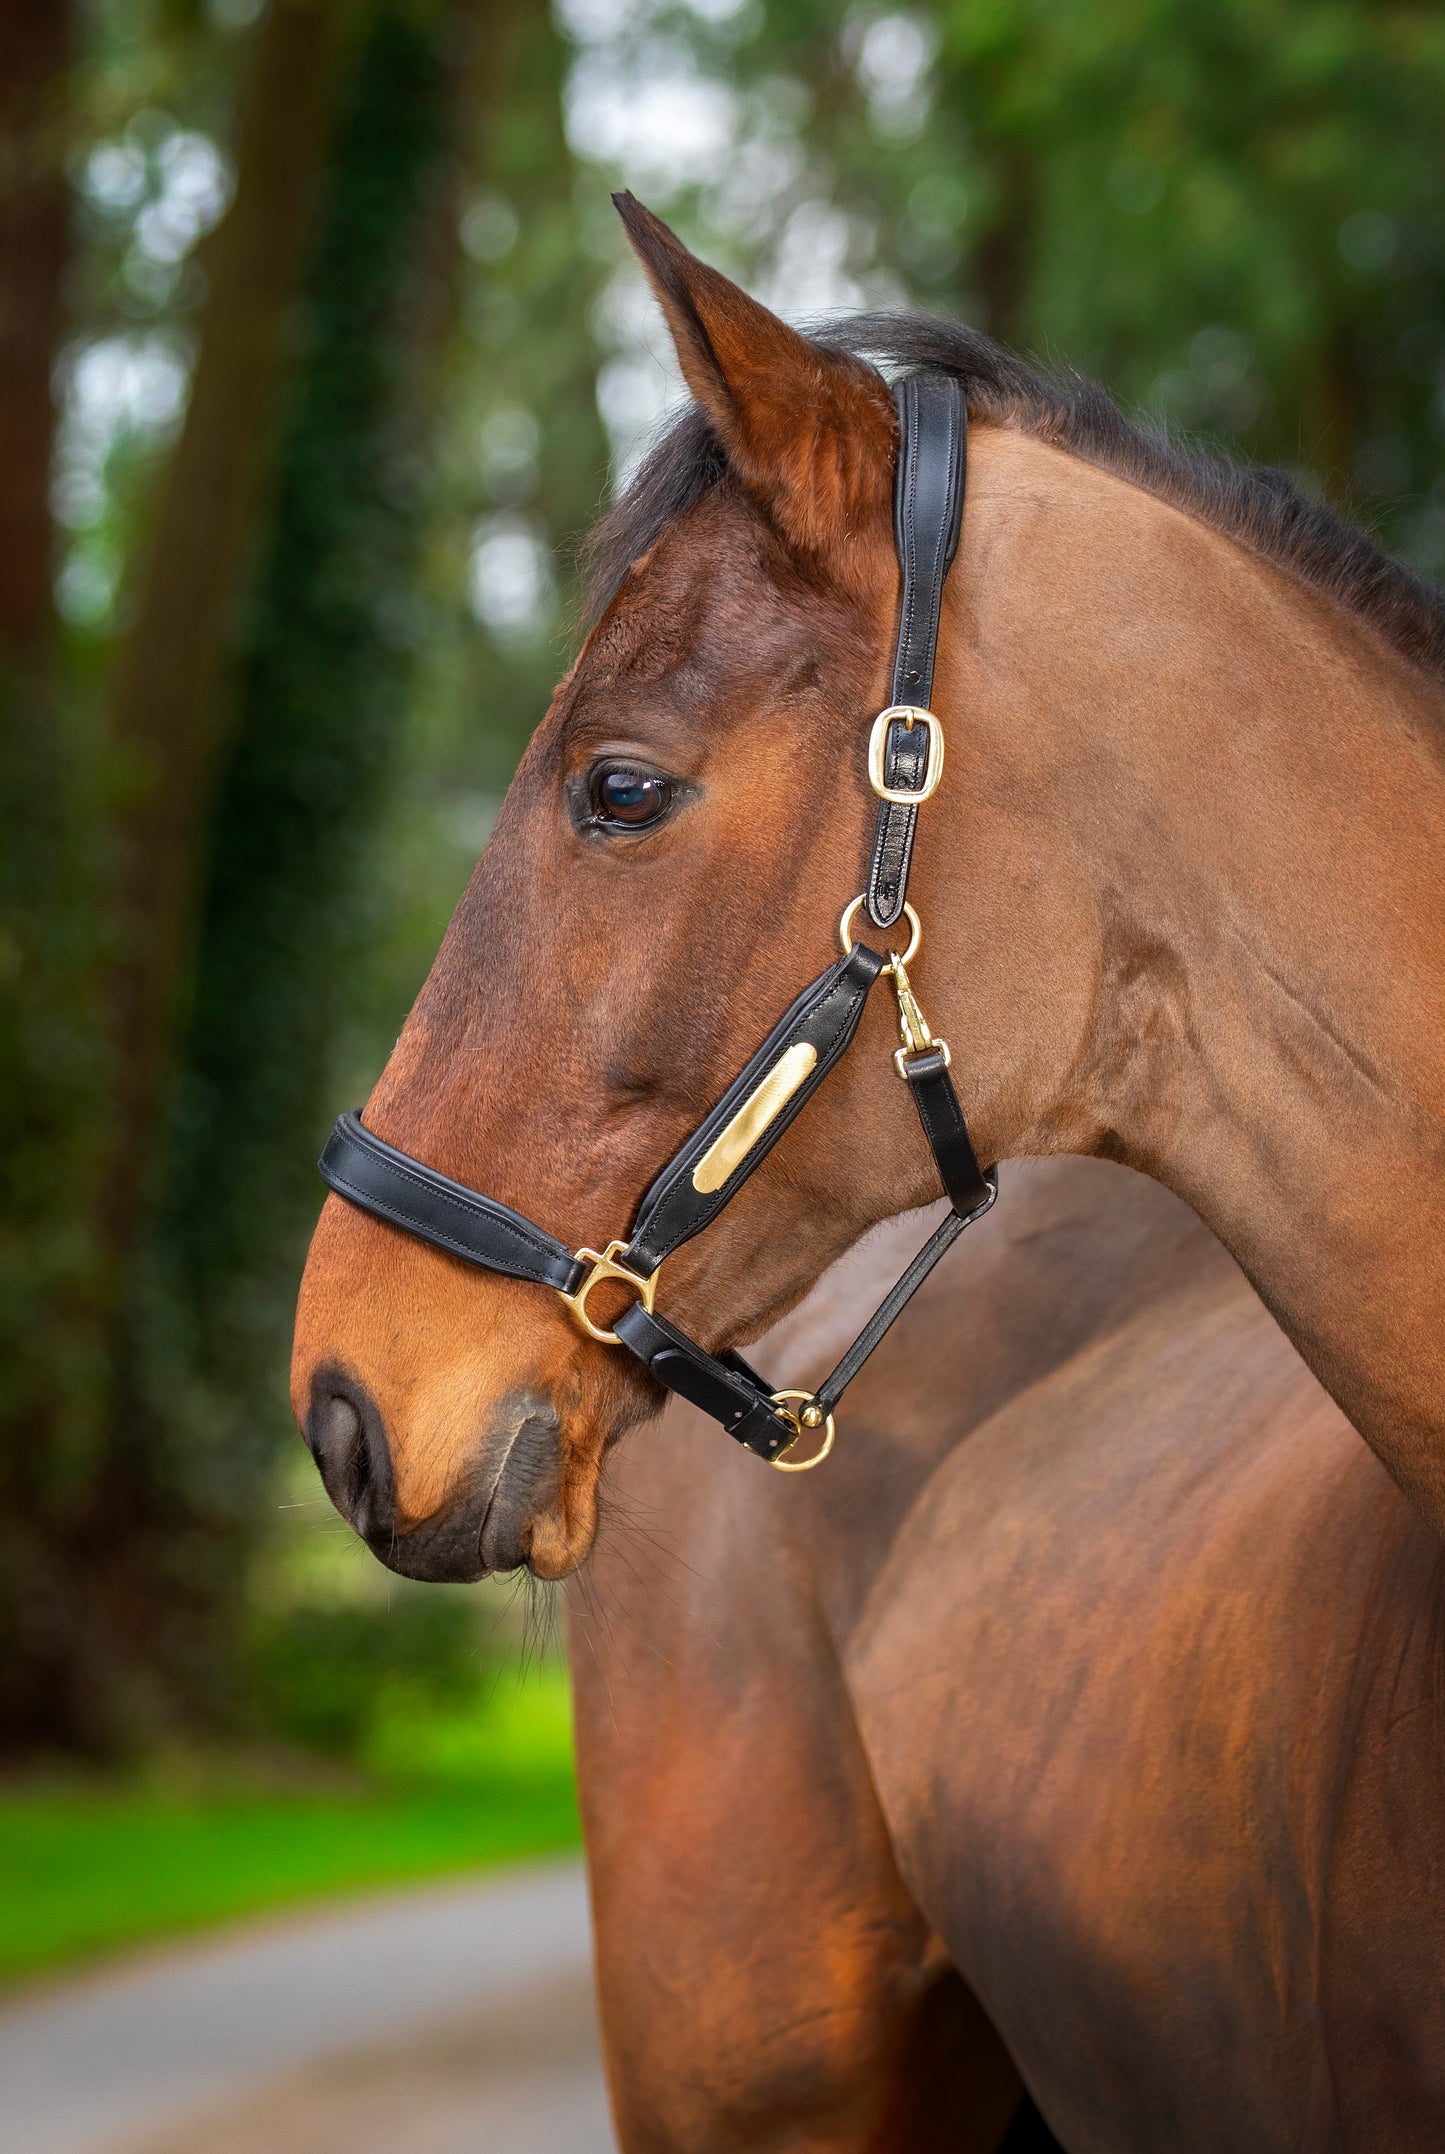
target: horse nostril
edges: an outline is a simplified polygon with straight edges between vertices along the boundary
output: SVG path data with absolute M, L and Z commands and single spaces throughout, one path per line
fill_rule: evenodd
M 332 1396 L 320 1402 L 312 1420 L 312 1449 L 338 1453 L 354 1444 L 361 1431 L 361 1416 L 351 1400 L 338 1396 Z
M 329 1487 L 334 1483 L 351 1489 L 356 1469 L 360 1465 L 362 1481 L 367 1477 L 361 1414 L 349 1398 L 333 1395 L 318 1398 L 309 1419 L 306 1433 L 309 1447 Z
M 368 1539 L 391 1535 L 393 1521 L 389 1460 L 379 1415 L 364 1394 L 358 1400 L 356 1387 L 333 1375 L 318 1382 L 304 1432 L 330 1499 L 359 1534 Z

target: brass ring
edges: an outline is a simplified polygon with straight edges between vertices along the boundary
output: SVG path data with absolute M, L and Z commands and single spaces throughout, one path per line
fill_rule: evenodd
M 656 1290 L 657 1273 L 644 1277 L 616 1260 L 627 1244 L 615 1239 L 600 1253 L 584 1246 L 575 1253 L 577 1261 L 589 1267 L 578 1287 L 570 1292 L 557 1289 L 572 1319 L 581 1331 L 598 1343 L 609 1346 L 620 1346 L 624 1343 L 615 1331 L 602 1329 L 591 1320 L 586 1307 L 588 1296 L 595 1286 L 611 1279 L 635 1289 L 644 1308 L 651 1314 Z
M 821 1464 L 833 1447 L 836 1432 L 834 1416 L 829 1413 L 824 1424 L 824 1443 L 816 1453 L 802 1461 L 789 1462 L 784 1454 L 768 1462 L 777 1470 L 792 1473 L 806 1472 Z M 785 1389 L 772 1394 L 772 1403 L 779 1405 L 790 1399 L 816 1404 L 815 1394 L 807 1390 Z M 798 1434 L 786 1448 L 790 1450 L 803 1436 L 815 1432 L 805 1429 L 799 1416 L 788 1412 L 784 1407 L 786 1418 L 793 1422 Z
M 907 949 L 898 960 L 906 967 L 913 962 L 921 943 L 921 924 L 918 916 L 911 904 L 905 902 L 903 912 L 909 924 L 911 938 Z M 851 952 L 854 945 L 851 933 L 851 924 L 857 909 L 865 903 L 866 892 L 855 898 L 848 906 L 841 917 L 839 928 L 840 941 L 845 955 Z

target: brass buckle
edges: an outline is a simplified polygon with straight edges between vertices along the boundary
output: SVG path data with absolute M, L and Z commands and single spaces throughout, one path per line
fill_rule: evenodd
M 772 1394 L 772 1403 L 783 1408 L 784 1418 L 792 1424 L 796 1433 L 781 1455 L 769 1462 L 775 1470 L 794 1473 L 809 1471 L 823 1462 L 833 1447 L 836 1432 L 834 1416 L 830 1413 L 825 1416 L 813 1393 L 803 1390 L 785 1389 Z M 820 1449 L 808 1458 L 791 1463 L 785 1455 L 806 1434 L 813 1433 L 820 1427 L 824 1428 L 824 1440 Z M 798 1413 L 791 1412 L 783 1402 L 794 1400 L 805 1402 Z
M 921 944 L 921 926 L 918 915 L 912 905 L 905 902 L 903 910 L 910 927 L 910 941 L 901 961 L 890 954 L 890 966 L 899 963 L 907 964 L 913 961 Z M 844 954 L 849 954 L 854 946 L 851 929 L 853 919 L 860 906 L 864 905 L 866 897 L 866 892 L 855 898 L 846 908 L 840 920 L 839 935 Z
M 895 1067 L 900 1078 L 907 1082 L 907 1063 L 911 1058 L 934 1052 L 941 1053 L 945 1069 L 951 1065 L 951 1053 L 947 1043 L 934 1037 L 912 991 L 904 960 L 893 954 L 889 963 L 898 1004 L 899 1026 L 903 1044 L 894 1054 Z
M 942 724 L 931 710 L 916 706 L 896 705 L 883 710 L 875 720 L 870 733 L 868 753 L 868 771 L 870 786 L 878 797 L 893 804 L 915 806 L 928 801 L 937 790 L 943 773 L 945 749 Z M 921 723 L 928 731 L 928 754 L 923 785 L 917 789 L 890 787 L 885 783 L 885 768 L 889 727 L 900 720 L 908 730 Z
M 589 1269 L 578 1288 L 570 1293 L 557 1289 L 572 1319 L 587 1336 L 604 1345 L 619 1346 L 624 1343 L 615 1331 L 602 1331 L 587 1315 L 586 1304 L 590 1292 L 603 1281 L 614 1279 L 635 1289 L 642 1305 L 648 1313 L 652 1313 L 656 1288 L 657 1273 L 644 1277 L 617 1261 L 618 1254 L 628 1245 L 623 1240 L 612 1240 L 601 1254 L 585 1246 L 575 1252 L 576 1261 L 588 1264 Z

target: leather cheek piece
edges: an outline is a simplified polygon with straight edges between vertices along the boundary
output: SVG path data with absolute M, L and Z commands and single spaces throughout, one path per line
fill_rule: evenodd
M 902 580 L 901 609 L 893 679 L 893 702 L 927 706 L 931 693 L 944 583 L 959 543 L 966 473 L 966 407 L 960 382 L 950 374 L 924 373 L 905 377 L 895 388 L 902 448 L 895 476 L 894 523 Z
M 804 990 L 697 1130 L 658 1177 L 644 1199 L 627 1246 L 625 1262 L 643 1276 L 650 1276 L 664 1258 L 708 1224 L 756 1169 L 834 1067 L 854 1035 L 870 990 L 884 970 L 885 959 L 859 944 Z M 691 1178 L 696 1165 L 764 1077 L 790 1048 L 806 1041 L 817 1053 L 815 1066 L 718 1189 L 699 1193 Z
M 880 806 L 867 892 L 868 911 L 877 926 L 890 927 L 900 918 L 905 899 L 918 814 L 917 808 L 903 803 L 883 801 Z M 915 725 L 911 731 L 899 720 L 889 727 L 884 766 L 885 782 L 894 789 L 921 789 L 927 773 L 928 729 Z

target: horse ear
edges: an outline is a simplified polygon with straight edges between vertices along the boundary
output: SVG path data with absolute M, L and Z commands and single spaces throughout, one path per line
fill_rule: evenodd
M 806 553 L 846 563 L 850 542 L 877 517 L 891 515 L 892 471 L 896 453 L 897 421 L 892 396 L 879 374 L 851 356 L 822 351 L 685 248 L 671 230 L 627 192 L 612 198 L 666 318 L 686 384 L 713 421 L 735 473 L 764 504 L 784 537 Z

